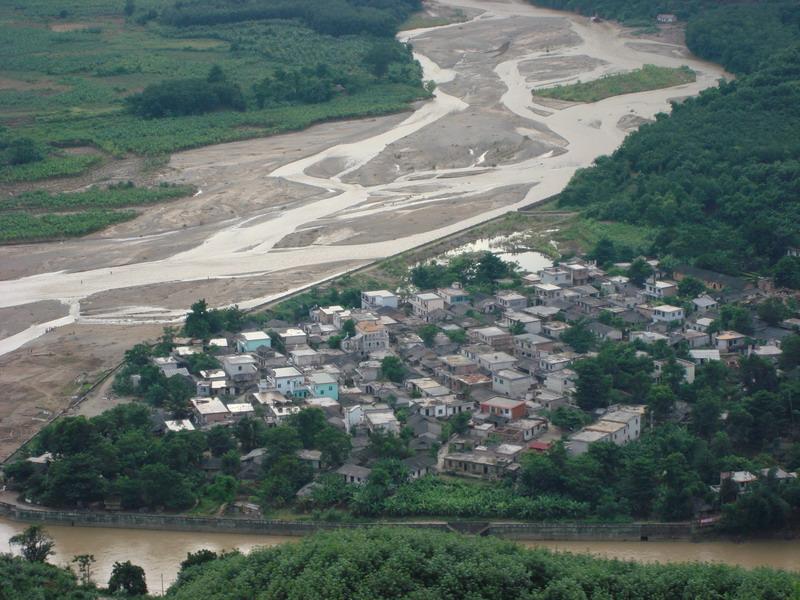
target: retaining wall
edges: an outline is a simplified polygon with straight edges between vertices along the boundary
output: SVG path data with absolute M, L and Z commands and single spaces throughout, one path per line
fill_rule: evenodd
M 636 523 L 614 524 L 559 523 L 512 523 L 461 521 L 443 522 L 380 522 L 339 523 L 269 520 L 241 517 L 197 517 L 193 516 L 81 511 L 35 510 L 0 502 L 0 515 L 16 521 L 69 526 L 231 533 L 291 536 L 303 536 L 322 530 L 347 529 L 370 527 L 406 527 L 465 532 L 480 535 L 494 535 L 508 539 L 553 540 L 637 541 L 644 540 L 687 540 L 692 538 L 691 523 Z

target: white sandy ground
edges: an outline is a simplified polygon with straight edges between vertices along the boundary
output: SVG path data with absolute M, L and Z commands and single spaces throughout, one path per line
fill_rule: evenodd
M 530 134 L 549 131 L 547 139 L 562 139 L 566 151 L 548 152 L 520 161 L 486 165 L 487 150 L 476 156 L 471 166 L 424 170 L 400 174 L 392 182 L 370 185 L 354 182 L 352 176 L 397 144 L 433 130 L 434 125 L 471 108 L 472 97 L 461 79 L 468 76 L 470 56 L 467 52 L 450 68 L 443 68 L 417 51 L 426 76 L 441 86 L 431 101 L 420 104 L 414 112 L 388 129 L 356 142 L 333 145 L 321 151 L 270 170 L 268 178 L 321 190 L 324 195 L 276 209 L 274 205 L 254 216 L 218 222 L 200 242 L 162 259 L 84 270 L 47 272 L 0 282 L 0 308 L 56 299 L 69 307 L 69 315 L 46 323 L 34 323 L 27 329 L 0 341 L 0 355 L 11 352 L 55 327 L 82 321 L 80 301 L 110 290 L 130 289 L 129 300 L 104 314 L 91 316 L 91 323 L 168 322 L 180 318 L 182 311 L 136 304 L 136 287 L 165 283 L 266 276 L 277 271 L 308 266 L 379 259 L 434 240 L 558 193 L 577 169 L 590 165 L 596 157 L 613 152 L 627 135 L 618 125 L 622 118 L 649 119 L 666 110 L 672 98 L 695 95 L 726 75 L 718 66 L 689 57 L 681 47 L 661 44 L 658 52 L 625 39 L 620 28 L 610 23 L 592 24 L 585 19 L 518 3 L 505 3 L 470 0 L 442 0 L 442 4 L 483 12 L 471 22 L 402 33 L 401 40 L 430 40 L 456 29 L 467 45 L 471 29 L 497 23 L 498 31 L 519 19 L 547 19 L 568 24 L 579 43 L 560 48 L 522 47 L 512 44 L 513 52 L 498 58 L 490 84 L 507 88 L 497 108 L 530 124 Z M 455 198 L 469 199 L 517 184 L 529 189 L 520 201 L 464 218 L 454 214 L 439 227 L 430 230 L 400 233 L 396 239 L 348 245 L 342 235 L 326 234 L 308 246 L 291 248 L 275 247 L 283 238 L 301 229 L 366 216 L 374 217 L 375 228 L 392 228 L 392 217 L 402 209 L 426 206 Z M 559 110 L 533 103 L 531 89 L 577 80 L 587 81 L 610 73 L 638 68 L 646 63 L 672 67 L 688 65 L 698 73 L 696 82 L 666 89 L 614 97 L 592 104 L 575 104 Z M 587 56 L 593 59 L 582 73 L 536 81 L 523 74 L 533 61 Z M 241 308 L 252 307 L 293 290 L 238 302 Z M 123 248 L 143 243 L 140 237 L 113 240 Z M 263 164 L 274 165 L 275 156 L 265 157 Z M 498 37 L 496 48 L 508 41 Z M 336 173 L 326 176 L 334 164 Z M 326 277 L 338 274 L 334 269 Z

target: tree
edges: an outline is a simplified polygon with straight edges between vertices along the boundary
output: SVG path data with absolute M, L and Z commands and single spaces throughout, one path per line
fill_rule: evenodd
M 254 449 L 264 445 L 268 434 L 267 429 L 263 421 L 258 419 L 253 419 L 248 417 L 240 420 L 235 426 L 233 434 L 241 445 L 242 452 L 248 453 Z M 281 435 L 279 433 L 274 435 Z
M 81 583 L 84 587 L 88 587 L 91 583 L 91 572 L 92 564 L 96 562 L 94 555 L 88 554 L 81 554 L 73 557 L 72 562 L 78 564 L 79 576 Z
M 184 331 L 187 336 L 204 340 L 209 339 L 211 335 L 220 332 L 224 324 L 222 317 L 219 311 L 209 309 L 204 298 L 192 304 L 191 309 L 185 320 Z
M 647 399 L 648 410 L 656 421 L 661 422 L 665 420 L 671 413 L 675 403 L 676 399 L 675 395 L 670 387 L 663 385 L 655 385 L 650 388 Z
M 410 454 L 406 441 L 393 433 L 380 430 L 376 430 L 369 433 L 369 444 L 367 448 L 371 456 L 382 459 L 400 459 L 407 458 Z
M 140 596 L 147 593 L 147 589 L 144 568 L 133 564 L 129 561 L 123 562 L 115 562 L 112 568 L 112 573 L 108 583 L 108 589 L 111 594 L 121 592 L 129 596 Z
M 526 332 L 525 325 L 521 322 L 514 322 L 509 329 L 509 333 L 514 336 L 523 334 Z
M 591 350 L 595 343 L 595 336 L 588 328 L 588 323 L 583 319 L 573 322 L 570 328 L 565 331 L 561 334 L 561 339 L 564 343 L 568 344 L 578 353 L 583 354 Z
M 225 426 L 218 425 L 211 428 L 206 434 L 206 438 L 209 449 L 214 457 L 219 457 L 231 450 L 236 448 L 236 442 L 233 437 L 229 428 Z
M 53 553 L 54 542 L 46 532 L 40 525 L 31 525 L 22 532 L 11 537 L 9 540 L 10 545 L 15 546 L 20 546 L 20 552 L 24 559 L 30 562 L 46 562 L 47 558 Z
M 434 345 L 434 341 L 439 331 L 438 327 L 432 324 L 427 324 L 418 329 L 417 333 L 422 339 L 426 347 L 431 347 Z
M 578 375 L 578 380 L 576 386 L 576 400 L 579 407 L 585 411 L 589 411 L 608 406 L 610 402 L 613 379 L 611 375 L 607 375 L 595 359 L 586 359 L 575 363 L 574 368 Z
M 356 335 L 355 321 L 352 319 L 347 319 L 342 325 L 342 333 L 347 337 L 352 337 Z
M 221 469 L 223 473 L 227 475 L 236 476 L 239 472 L 240 466 L 241 464 L 239 452 L 235 449 L 231 449 L 222 455 L 222 462 Z
M 662 474 L 661 485 L 658 489 L 658 496 L 656 500 L 656 511 L 661 518 L 668 520 L 680 520 L 690 518 L 693 513 L 693 498 L 703 487 L 702 483 L 688 464 L 685 457 L 679 453 L 672 453 L 663 460 L 661 466 Z
M 691 276 L 685 276 L 678 284 L 678 290 L 680 295 L 687 298 L 695 298 L 704 293 L 706 289 L 704 283 L 700 280 Z
M 217 474 L 212 482 L 208 486 L 206 492 L 210 498 L 219 503 L 229 503 L 235 499 L 238 489 L 239 483 L 237 479 L 231 476 L 222 474 Z
M 133 15 L 135 11 L 135 4 L 134 0 L 126 0 L 124 8 L 124 14 L 129 17 Z
M 673 358 L 670 358 L 667 363 L 662 366 L 661 373 L 661 382 L 670 388 L 673 392 L 677 393 L 685 379 L 686 369 Z
M 215 552 L 208 549 L 201 549 L 193 553 L 191 552 L 187 553 L 186 559 L 181 562 L 179 574 L 192 567 L 204 564 L 217 559 L 220 556 Z
M 342 464 L 348 456 L 352 447 L 350 436 L 332 426 L 328 426 L 317 434 L 315 440 L 315 445 L 321 452 L 321 459 L 323 463 L 330 466 L 334 466 Z
M 712 327 L 718 331 L 727 330 L 733 330 L 745 334 L 752 334 L 754 330 L 751 314 L 749 310 L 742 306 L 730 304 L 721 306 L 719 318 L 714 323 Z
M 381 376 L 386 379 L 398 383 L 402 382 L 405 374 L 405 369 L 402 362 L 398 357 L 389 355 L 383 358 L 381 362 Z
M 590 258 L 594 259 L 602 267 L 603 267 L 612 263 L 616 260 L 616 249 L 612 240 L 604 237 L 597 242 L 591 254 Z
M 304 448 L 315 448 L 315 442 L 318 435 L 329 426 L 322 410 L 318 408 L 307 408 L 292 416 L 288 424 L 296 429 Z
M 778 297 L 771 297 L 758 304 L 756 309 L 758 317 L 770 325 L 774 326 L 791 316 L 791 312 L 782 299 Z
M 555 426 L 567 431 L 576 431 L 591 421 L 583 411 L 567 406 L 560 406 L 553 411 L 550 415 L 550 420 Z
M 720 426 L 721 404 L 718 397 L 714 393 L 709 391 L 700 396 L 692 408 L 691 419 L 691 428 L 694 433 L 704 438 L 709 438 L 719 430 Z
M 783 256 L 776 264 L 774 270 L 774 277 L 776 285 L 796 289 L 800 289 L 800 257 Z
M 632 262 L 627 272 L 627 275 L 631 282 L 639 286 L 642 286 L 649 276 L 650 277 L 653 273 L 653 268 L 642 258 L 640 257 Z
M 781 348 L 782 352 L 779 363 L 782 368 L 787 370 L 800 366 L 800 334 L 794 334 L 784 338 L 781 344 Z
M 259 492 L 261 505 L 266 507 L 271 506 L 281 506 L 292 500 L 298 490 L 312 479 L 313 475 L 311 468 L 306 462 L 300 460 L 294 454 L 285 454 L 269 464 Z

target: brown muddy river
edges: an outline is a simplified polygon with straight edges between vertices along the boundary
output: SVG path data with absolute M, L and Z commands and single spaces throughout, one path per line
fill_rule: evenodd
M 77 554 L 92 553 L 97 560 L 94 569 L 94 580 L 103 584 L 107 581 L 114 562 L 129 560 L 145 569 L 150 593 L 160 593 L 163 579 L 164 590 L 174 581 L 180 563 L 188 553 L 204 548 L 221 550 L 237 548 L 245 552 L 257 547 L 270 546 L 301 539 L 294 537 L 257 535 L 204 533 L 98 528 L 82 528 L 50 525 L 45 528 L 56 541 L 56 554 L 50 561 L 63 566 Z M 677 562 L 696 561 L 722 563 L 750 568 L 765 566 L 789 570 L 800 571 L 800 540 L 787 541 L 761 541 L 738 544 L 730 542 L 693 543 L 687 542 L 520 542 L 527 547 L 543 547 L 558 551 L 588 552 L 598 556 L 643 562 Z M 9 552 L 8 539 L 26 525 L 0 518 L 0 552 Z

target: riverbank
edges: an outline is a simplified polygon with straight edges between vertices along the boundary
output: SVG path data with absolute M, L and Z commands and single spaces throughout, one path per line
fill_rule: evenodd
M 332 522 L 275 520 L 231 517 L 200 517 L 185 515 L 87 511 L 69 511 L 28 508 L 0 501 L 0 515 L 16 522 L 66 525 L 70 527 L 105 527 L 109 528 L 231 533 L 288 536 L 303 536 L 322 530 L 382 527 L 406 527 L 453 531 L 483 536 L 489 535 L 518 540 L 642 541 L 659 540 L 695 540 L 696 533 L 691 523 L 653 523 L 649 522 L 631 523 L 538 522 L 532 523 L 497 521 L 437 520 L 415 521 L 406 520 L 386 521 Z

